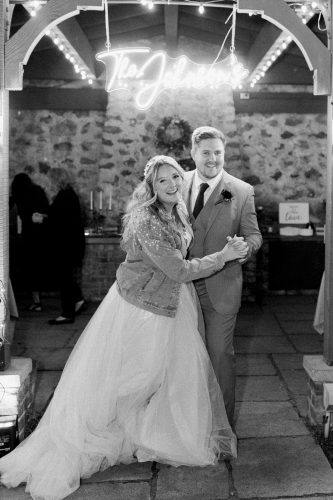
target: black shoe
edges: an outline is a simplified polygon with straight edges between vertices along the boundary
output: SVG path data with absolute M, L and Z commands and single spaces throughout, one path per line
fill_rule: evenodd
M 42 310 L 42 306 L 40 302 L 31 304 L 27 309 L 28 311 L 35 312 L 41 312 Z
M 80 302 L 80 304 L 77 310 L 75 310 L 75 315 L 77 315 L 83 312 L 87 309 L 88 306 L 86 301 L 82 300 L 83 301 L 78 301 L 79 304 Z
M 59 318 L 49 320 L 48 323 L 48 324 L 53 325 L 57 325 L 70 324 L 74 322 L 74 318 L 59 317 Z

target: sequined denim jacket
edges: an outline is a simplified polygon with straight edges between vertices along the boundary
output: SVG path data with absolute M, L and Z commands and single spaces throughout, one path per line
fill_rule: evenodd
M 220 252 L 200 258 L 185 261 L 186 248 L 180 234 L 169 228 L 167 223 L 163 221 L 156 215 L 151 213 L 147 207 L 142 207 L 133 211 L 123 234 L 122 246 L 127 254 L 125 260 L 118 268 L 116 277 L 119 292 L 125 300 L 143 309 L 165 316 L 175 317 L 178 305 L 181 284 L 196 279 L 206 277 L 222 269 L 224 265 L 224 261 Z

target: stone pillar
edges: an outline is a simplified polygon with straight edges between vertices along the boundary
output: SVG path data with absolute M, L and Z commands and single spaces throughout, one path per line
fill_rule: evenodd
M 325 415 L 325 410 L 323 404 L 323 384 L 326 382 L 333 382 L 333 367 L 327 365 L 324 360 L 322 355 L 305 355 L 303 359 L 303 366 L 308 376 L 307 408 L 307 418 L 310 425 L 317 426 L 323 426 L 323 418 Z
M 1 427 L 1 422 L 10 418 L 13 420 L 17 418 L 18 430 L 18 437 L 20 442 L 27 436 L 30 420 L 33 416 L 36 379 L 36 367 L 30 358 L 20 358 L 12 357 L 10 367 L 4 372 L 0 373 L 0 398 L 1 402 L 0 409 L 0 429 Z

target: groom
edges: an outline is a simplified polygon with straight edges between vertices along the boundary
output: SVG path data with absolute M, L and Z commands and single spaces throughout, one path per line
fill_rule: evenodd
M 195 284 L 204 316 L 207 348 L 219 383 L 222 390 L 229 422 L 233 426 L 235 399 L 235 384 L 236 376 L 233 337 L 237 314 L 241 302 L 242 282 L 242 264 L 258 251 L 263 241 L 258 227 L 254 203 L 254 190 L 250 185 L 223 170 L 226 140 L 224 135 L 220 130 L 207 126 L 196 128 L 192 135 L 192 147 L 191 154 L 196 166 L 196 170 L 185 173 L 185 197 L 192 222 L 194 233 L 194 241 L 190 249 L 190 258 L 200 257 L 218 251 L 223 248 L 229 236 L 243 236 L 248 246 L 247 258 L 229 263 L 222 270 L 207 278 L 197 280 Z

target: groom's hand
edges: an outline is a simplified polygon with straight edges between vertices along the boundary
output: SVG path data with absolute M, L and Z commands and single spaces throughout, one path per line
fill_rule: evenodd
M 247 242 L 244 241 L 244 237 L 240 237 L 235 234 L 234 237 L 228 236 L 227 239 L 228 243 L 233 244 L 234 244 L 241 241 L 244 243 L 244 249 L 245 247 L 247 251 L 247 255 L 244 257 L 240 259 L 237 259 L 237 261 L 241 264 L 245 263 L 248 260 L 249 256 L 249 247 L 247 243 Z

